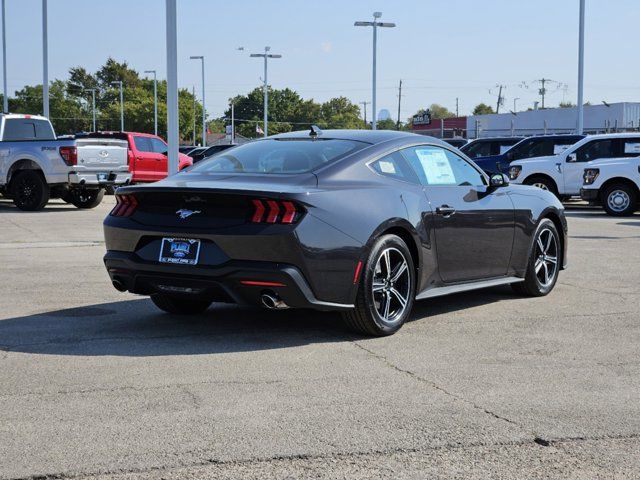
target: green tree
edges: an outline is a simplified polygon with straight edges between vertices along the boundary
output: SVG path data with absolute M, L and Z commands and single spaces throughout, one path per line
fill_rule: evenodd
M 377 129 L 380 130 L 396 130 L 397 126 L 397 122 L 390 118 L 386 118 L 388 119 L 377 121 Z
M 565 101 L 567 102 L 560 102 L 559 104 L 559 108 L 571 108 L 576 106 L 575 104 L 569 101 Z
M 484 103 L 480 103 L 473 109 L 472 114 L 475 115 L 480 115 L 491 114 L 495 113 L 492 107 Z
M 431 115 L 431 119 L 442 119 L 455 117 L 455 114 L 447 109 L 446 107 L 433 103 L 429 108 Z

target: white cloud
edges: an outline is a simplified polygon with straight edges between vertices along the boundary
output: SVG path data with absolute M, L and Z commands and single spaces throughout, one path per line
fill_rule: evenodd
M 331 52 L 333 47 L 331 42 L 327 41 L 321 43 L 321 48 L 324 53 L 329 53 Z

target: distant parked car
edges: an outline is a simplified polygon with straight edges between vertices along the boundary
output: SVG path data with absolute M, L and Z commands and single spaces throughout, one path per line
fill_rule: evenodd
M 236 145 L 233 144 L 222 144 L 220 145 L 215 145 L 207 147 L 200 151 L 196 153 L 192 156 L 194 164 L 215 154 L 228 149 Z
M 88 138 L 115 138 L 127 140 L 128 146 L 128 158 L 129 170 L 132 174 L 132 183 L 145 183 L 158 181 L 166 177 L 168 172 L 167 143 L 160 137 L 152 134 L 133 132 L 120 132 L 106 131 L 87 134 Z M 179 152 L 179 160 L 178 169 L 179 171 L 193 164 L 192 158 Z
M 179 152 L 183 154 L 187 155 L 197 147 L 193 146 L 180 146 L 179 148 Z
M 620 159 L 640 155 L 637 146 L 640 142 L 640 134 L 626 133 L 594 135 L 585 138 L 561 153 L 555 155 L 519 160 L 512 163 L 509 171 L 509 175 L 512 182 L 536 186 L 543 189 L 548 190 L 561 197 L 578 196 L 583 185 L 583 177 L 585 168 L 589 168 L 591 162 L 597 160 L 602 163 L 616 162 Z
M 514 145 L 524 139 L 524 137 L 493 137 L 489 138 L 480 138 L 472 140 L 460 147 L 460 150 L 466 154 L 469 158 L 474 159 L 481 157 L 485 157 L 502 155 Z
M 488 173 L 508 173 L 510 164 L 513 161 L 537 157 L 550 156 L 557 155 L 584 138 L 584 135 L 546 135 L 526 138 L 521 141 L 502 154 L 486 157 L 475 157 L 473 161 Z
M 583 186 L 580 191 L 581 198 L 593 204 L 601 205 L 608 214 L 614 216 L 626 216 L 631 215 L 640 208 L 640 142 L 627 141 L 625 145 L 625 154 L 630 156 L 615 161 L 607 160 L 597 160 L 588 162 L 583 174 Z
M 19 209 L 29 211 L 41 210 L 48 202 L 50 198 L 61 198 L 79 208 L 94 208 L 102 201 L 106 188 L 128 184 L 132 178 L 127 166 L 127 155 L 126 142 L 112 139 L 88 139 L 81 136 L 65 136 L 57 137 L 49 120 L 42 116 L 19 114 L 0 114 L 0 193 L 11 199 Z
M 460 148 L 469 142 L 465 139 L 461 138 L 450 138 L 448 139 L 443 139 L 445 142 L 459 149 Z
M 208 147 L 197 147 L 193 149 L 187 154 L 193 161 L 194 157 L 205 151 Z

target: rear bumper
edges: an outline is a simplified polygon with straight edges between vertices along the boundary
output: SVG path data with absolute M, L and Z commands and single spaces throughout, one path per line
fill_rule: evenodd
M 590 202 L 597 202 L 598 200 L 599 189 L 589 189 L 581 188 L 580 193 L 580 195 L 581 199 Z
M 268 262 L 246 261 L 231 260 L 217 267 L 174 265 L 143 261 L 134 253 L 118 251 L 108 251 L 104 258 L 104 262 L 112 282 L 117 282 L 119 289 L 142 295 L 162 293 L 206 300 L 258 306 L 262 305 L 261 296 L 266 293 L 277 296 L 291 308 L 309 308 L 319 310 L 349 310 L 353 305 L 321 301 L 316 298 L 300 270 L 294 266 Z M 277 283 L 282 285 L 266 285 L 260 282 Z M 243 284 L 242 281 L 252 283 L 251 285 Z
M 71 185 L 90 186 L 103 187 L 110 186 L 121 186 L 131 183 L 132 177 L 131 173 L 127 171 L 117 172 L 70 172 L 68 176 L 68 180 Z M 99 178 L 102 174 L 104 174 L 103 178 Z

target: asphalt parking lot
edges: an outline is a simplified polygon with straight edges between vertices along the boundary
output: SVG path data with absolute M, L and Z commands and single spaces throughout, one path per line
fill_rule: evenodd
M 577 207 L 569 210 L 570 264 L 551 295 L 538 299 L 519 298 L 508 288 L 497 288 L 421 302 L 416 306 L 412 321 L 393 337 L 374 339 L 355 336 L 344 329 L 338 316 L 304 311 L 277 312 L 218 305 L 203 315 L 187 319 L 158 312 L 149 300 L 114 291 L 103 268 L 102 219 L 114 203 L 111 196 L 95 210 L 81 211 L 55 200 L 41 213 L 20 212 L 4 199 L 0 205 L 0 478 L 167 478 L 454 478 L 638 478 L 640 463 L 640 215 L 618 220 L 598 210 Z

